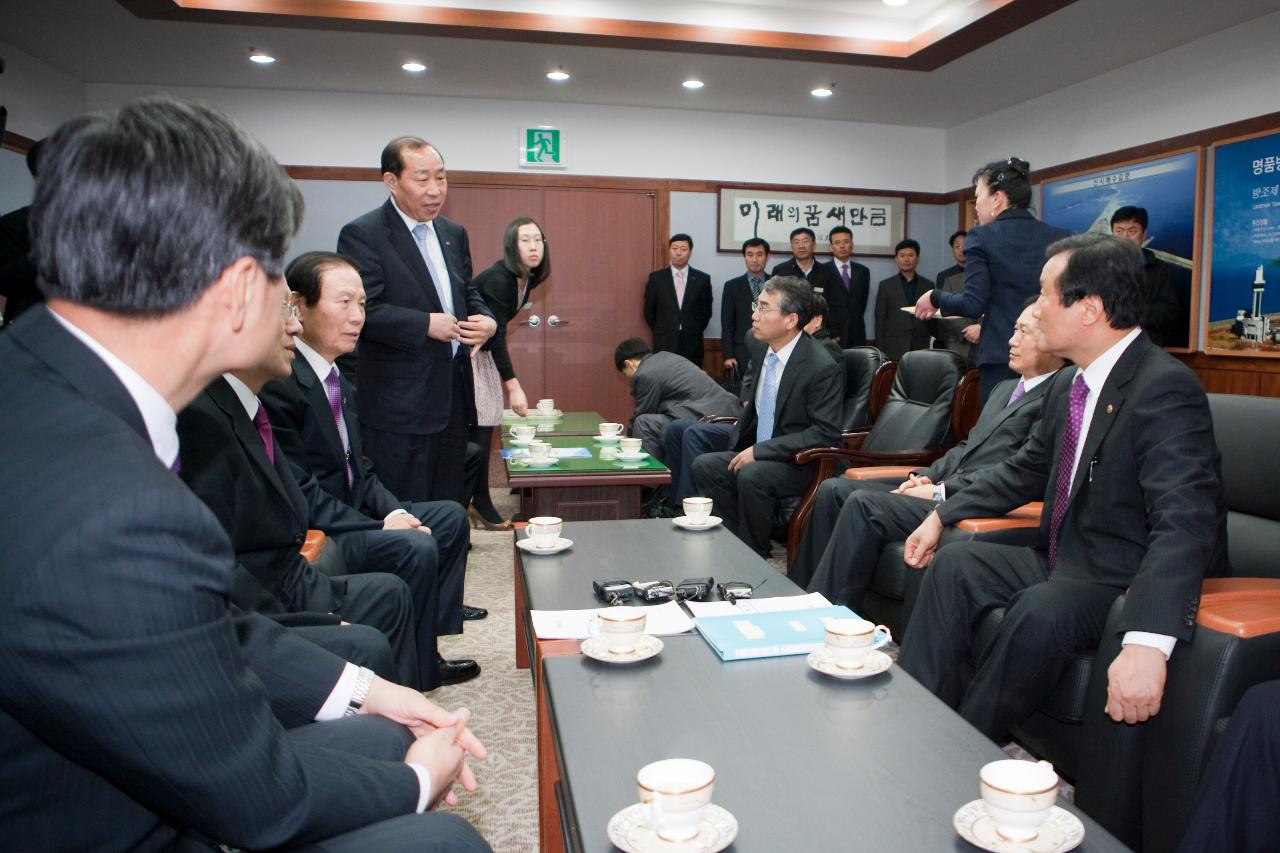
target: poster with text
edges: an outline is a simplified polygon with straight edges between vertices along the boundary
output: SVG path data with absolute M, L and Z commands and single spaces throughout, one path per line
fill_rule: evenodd
M 1212 149 L 1212 219 L 1208 292 L 1209 302 L 1206 353 L 1280 356 L 1280 131 L 1215 144 Z
M 1194 256 L 1197 243 L 1200 152 L 1196 149 L 1157 159 L 1137 162 L 1047 182 L 1042 185 L 1042 208 L 1044 222 L 1079 233 L 1090 231 L 1111 233 L 1110 218 L 1121 207 L 1134 206 L 1147 209 L 1149 220 L 1145 247 L 1167 266 L 1178 294 L 1181 320 L 1166 341 L 1166 347 L 1188 349 L 1195 340 L 1192 318 L 1195 314 L 1198 261 Z

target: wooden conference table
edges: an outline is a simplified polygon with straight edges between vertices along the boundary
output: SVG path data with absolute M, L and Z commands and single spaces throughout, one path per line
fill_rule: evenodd
M 645 763 L 667 757 L 697 757 L 717 768 L 715 802 L 735 814 L 740 831 L 730 851 L 824 850 L 973 851 L 951 826 L 954 811 L 978 797 L 978 769 L 1007 755 L 899 668 L 861 681 L 838 681 L 809 670 L 804 655 L 724 663 L 698 635 L 666 637 L 660 656 L 634 665 L 612 666 L 574 654 L 576 648 L 533 649 L 538 666 L 540 796 L 545 764 L 556 800 L 554 816 L 544 801 L 543 851 L 612 852 L 605 829 L 611 815 L 636 801 L 634 772 Z M 606 574 L 637 579 L 713 574 L 717 581 L 770 577 L 760 596 L 800 594 L 800 589 L 722 530 L 690 534 L 661 521 L 565 525 L 576 545 L 553 566 L 529 556 L 522 567 L 527 604 L 540 610 L 593 606 L 590 580 Z M 1073 806 L 1061 800 L 1058 804 L 1081 817 L 1087 830 L 1081 853 L 1121 852 L 1127 848 Z M 542 752 L 554 749 L 554 763 Z
M 538 427 L 537 439 L 546 441 L 556 448 L 585 449 L 589 455 L 561 458 L 552 467 L 534 468 L 523 464 L 514 457 L 505 460 L 509 484 L 521 492 L 521 513 L 524 517 L 557 516 L 567 521 L 635 519 L 642 514 L 642 489 L 671 483 L 670 471 L 652 457 L 636 462 L 625 463 L 600 459 L 599 453 L 606 445 L 592 440 L 603 418 L 594 412 L 582 413 L 566 413 L 560 420 L 525 419 L 503 423 L 502 445 L 505 452 L 516 449 L 509 432 L 509 423 L 526 422 Z

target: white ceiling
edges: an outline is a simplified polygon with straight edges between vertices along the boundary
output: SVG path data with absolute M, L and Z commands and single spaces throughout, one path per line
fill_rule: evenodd
M 1082 0 L 935 70 L 923 72 L 771 59 L 436 37 L 160 21 L 137 19 L 113 0 L 3 0 L 0 4 L 0 39 L 85 82 L 259 88 L 513 99 L 737 112 L 947 128 L 1047 93 L 1277 10 L 1276 0 L 1220 0 L 1209 6 L 1202 0 Z M 886 10 L 878 0 L 764 2 L 760 0 L 703 0 L 678 6 L 725 7 L 813 19 Z M 246 60 L 251 46 L 279 57 L 273 66 L 255 66 Z M 567 83 L 553 84 L 543 75 L 558 65 L 574 75 Z M 429 65 L 428 73 L 411 76 L 398 67 L 411 58 Z M 820 101 L 807 94 L 815 86 L 835 84 L 835 97 Z M 678 85 L 689 76 L 707 82 L 703 90 L 689 93 Z M 565 5 L 635 7 L 637 3 L 569 3 Z

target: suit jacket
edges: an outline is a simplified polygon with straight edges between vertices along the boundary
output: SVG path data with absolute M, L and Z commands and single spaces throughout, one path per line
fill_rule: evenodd
M 631 379 L 631 390 L 635 403 L 634 417 L 643 414 L 655 413 L 668 415 L 674 419 L 699 419 L 705 416 L 737 416 L 742 410 L 736 396 L 718 385 L 706 372 L 690 363 L 686 358 L 670 353 L 656 352 L 644 357 Z
M 516 377 L 507 348 L 507 326 L 529 299 L 531 292 L 539 285 L 533 284 L 528 287 L 521 303 L 518 278 L 500 260 L 474 278 L 474 283 L 497 322 L 497 329 L 494 334 L 485 344 L 483 349 L 492 353 L 500 377 L 504 382 Z
M 1194 373 L 1140 334 L 1124 351 L 1101 390 L 1068 497 L 1069 504 L 1059 533 L 1056 575 L 1103 584 L 1128 593 L 1119 629 L 1143 631 L 1190 640 L 1194 630 L 1202 578 L 1228 573 L 1226 516 L 1219 457 L 1206 397 Z M 1077 371 L 1069 368 L 1055 376 L 1040 421 L 1020 451 L 938 507 L 940 517 L 948 525 L 965 518 L 1000 515 L 1030 500 L 1045 500 L 1040 527 L 1040 547 L 1047 549 L 1062 436 L 1068 415 L 1070 386 Z
M 644 315 L 653 335 L 653 351 L 674 352 L 701 366 L 703 353 L 703 333 L 712 316 L 713 302 L 710 278 L 706 273 L 689 266 L 686 269 L 685 293 L 682 302 L 677 303 L 673 275 L 669 266 L 651 273 L 646 284 L 644 298 Z
M 866 345 L 865 312 L 869 297 L 869 268 L 855 261 L 849 260 L 850 284 L 846 292 L 838 264 L 834 258 L 824 264 L 830 268 L 831 292 L 827 297 L 828 305 L 836 305 L 832 309 L 832 317 L 828 319 L 828 325 L 844 349 Z
M 429 314 L 444 312 L 431 275 L 414 239 L 390 199 L 381 206 L 342 227 L 336 250 L 354 260 L 366 290 L 366 319 L 358 347 L 359 420 L 368 427 L 401 434 L 430 435 L 445 430 L 452 406 L 461 405 L 474 421 L 474 388 L 470 369 L 464 371 L 465 400 L 452 400 L 452 350 L 451 343 L 428 338 Z M 472 314 L 493 315 L 471 281 L 472 269 L 467 233 L 463 227 L 440 216 L 434 222 L 448 269 L 455 315 L 463 319 Z M 459 357 L 466 357 L 465 347 L 459 348 Z
M 745 336 L 752 330 L 752 306 L 753 298 L 748 275 L 745 273 L 725 282 L 722 292 L 721 323 L 721 335 L 724 359 L 738 359 L 740 372 L 745 370 L 748 357 L 744 342 Z M 765 280 L 770 276 L 762 271 L 761 277 Z
M 258 395 L 268 411 L 276 441 L 296 472 L 309 472 L 326 494 L 372 518 L 382 519 L 396 509 L 409 509 L 409 503 L 398 500 L 381 482 L 363 451 L 353 389 L 340 372 L 343 417 L 347 430 L 353 474 L 352 484 L 348 486 L 344 461 L 348 457 L 330 409 L 323 380 L 318 378 L 307 361 L 299 355 L 293 362 L 291 378 L 269 382 Z
M 965 290 L 960 294 L 936 292 L 935 304 L 947 315 L 984 318 L 976 362 L 978 366 L 1007 364 L 1009 353 L 1008 342 L 1024 302 L 1039 292 L 1039 276 L 1046 260 L 1045 249 L 1054 241 L 1069 236 L 1071 232 L 1045 224 L 1024 209 L 1010 209 L 1003 212 L 991 222 L 971 229 L 965 240 Z
M 828 328 L 838 330 L 846 328 L 848 320 L 848 311 L 849 295 L 843 288 L 843 281 L 832 264 L 815 261 L 807 277 L 801 271 L 794 257 L 775 266 L 771 276 L 794 276 L 808 281 L 815 293 L 821 294 L 829 307 L 825 319 Z
M 1031 430 L 1039 421 L 1047 393 L 1054 384 L 1051 377 L 1039 383 L 1011 406 L 1008 402 L 1020 380 L 1012 379 L 999 383 L 992 392 L 976 423 L 966 438 L 927 468 L 924 473 L 935 483 L 945 483 L 947 496 L 952 496 L 970 484 L 985 471 L 1015 454 L 1026 441 Z M 1059 384 L 1055 389 L 1060 393 L 1066 387 Z
M 333 533 L 380 528 L 381 524 L 360 514 L 323 493 L 313 476 L 301 481 L 277 445 L 274 462 L 268 459 L 260 436 L 232 387 L 221 377 L 213 382 L 179 415 L 178 428 L 181 445 L 181 477 L 209 507 L 231 537 L 237 560 L 286 611 L 329 613 L 337 607 L 345 592 L 345 583 L 316 571 L 298 552 L 308 528 L 315 527 Z
M 23 497 L 7 501 L 0 522 L 6 557 L 0 564 L 0 578 L 11 593 L 0 600 L 0 742 L 10 783 L 0 787 L 0 828 L 14 844 L 36 850 L 171 851 L 191 831 L 240 848 L 265 849 L 327 837 L 414 810 L 419 786 L 410 767 L 296 743 L 281 730 L 313 719 L 338 678 L 345 662 L 257 615 L 234 617 L 226 602 L 234 559 L 228 537 L 208 509 L 157 459 L 138 409 L 114 373 L 38 305 L 0 337 L 1 442 L 20 451 L 0 455 L 0 480 Z
M 772 438 L 764 442 L 755 443 L 757 418 L 756 403 L 752 393 L 730 437 L 729 448 L 738 452 L 753 445 L 756 461 L 791 462 L 795 453 L 806 447 L 839 445 L 841 435 L 840 422 L 843 384 L 843 371 L 820 344 L 807 334 L 802 332 L 779 381 Z M 756 388 L 765 359 L 763 355 L 752 367 L 751 387 Z
M 980 318 L 950 316 L 943 318 L 939 318 L 932 321 L 935 336 L 943 347 L 960 355 L 972 364 L 977 355 L 977 346 L 968 342 L 963 335 L 963 330 L 970 325 L 980 322 Z M 959 294 L 964 292 L 964 268 L 957 264 L 938 274 L 935 286 L 942 292 Z
M 1186 344 L 1188 318 L 1184 317 L 1177 291 L 1171 276 L 1169 266 L 1147 249 L 1143 249 L 1146 311 L 1141 325 L 1157 346 L 1176 346 Z
M 32 306 L 43 301 L 42 293 L 38 290 L 36 269 L 30 258 L 31 240 L 28 224 L 30 207 L 23 207 L 0 217 L 0 295 L 6 298 L 4 309 L 4 323 L 11 323 L 22 313 Z
M 907 300 L 903 286 L 904 279 L 900 273 L 880 282 L 878 288 L 875 313 L 875 324 L 877 347 L 883 351 L 889 360 L 899 361 L 906 352 L 928 348 L 930 336 L 929 324 L 901 311 L 901 307 L 914 306 L 914 300 Z M 914 280 L 916 297 L 932 289 L 933 282 L 918 274 Z

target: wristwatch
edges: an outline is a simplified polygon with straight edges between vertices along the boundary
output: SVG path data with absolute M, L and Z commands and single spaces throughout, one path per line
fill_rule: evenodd
M 945 491 L 943 483 L 940 482 L 934 485 L 932 499 L 936 503 L 940 503 L 944 501 L 945 497 Z
M 348 705 L 344 712 L 344 716 L 354 716 L 361 710 L 371 688 L 375 673 L 368 668 L 360 667 L 358 672 Z

